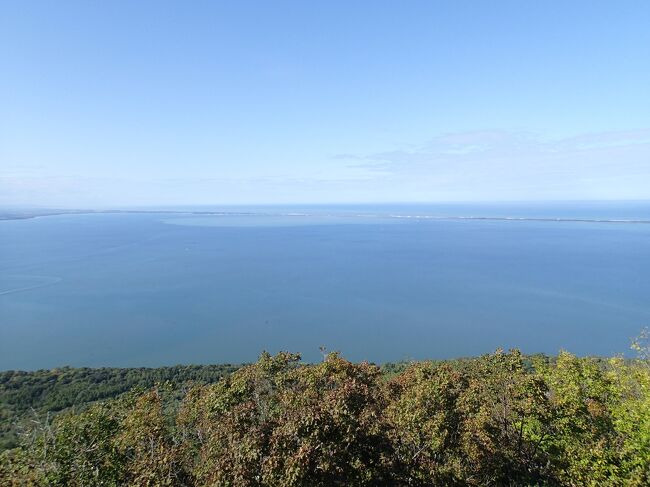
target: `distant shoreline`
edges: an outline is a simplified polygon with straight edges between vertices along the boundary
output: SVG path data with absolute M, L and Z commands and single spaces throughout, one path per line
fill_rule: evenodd
M 616 219 L 556 217 L 522 217 L 500 216 L 437 216 L 433 215 L 377 214 L 331 215 L 327 214 L 293 213 L 252 212 L 184 210 L 112 210 L 49 210 L 29 212 L 0 212 L 0 221 L 29 219 L 52 216 L 92 214 L 164 214 L 207 216 L 264 216 L 287 217 L 301 217 L 318 216 L 325 217 L 332 216 L 354 218 L 358 217 L 371 218 L 405 219 L 420 220 L 458 221 L 470 220 L 485 221 L 521 221 L 542 222 L 595 223 L 638 224 L 650 224 L 650 220 L 636 219 Z

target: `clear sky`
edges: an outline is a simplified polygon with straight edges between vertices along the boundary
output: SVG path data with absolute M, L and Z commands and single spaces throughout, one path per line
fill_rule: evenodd
M 0 204 L 82 207 L 145 205 L 485 200 L 650 199 L 650 1 L 645 0 L 333 1 L 61 1 L 0 1 Z

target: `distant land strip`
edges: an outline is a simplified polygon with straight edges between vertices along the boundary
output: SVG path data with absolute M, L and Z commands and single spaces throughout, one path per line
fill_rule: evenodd
M 166 214 L 212 216 L 253 216 L 298 217 L 332 217 L 353 218 L 357 217 L 374 218 L 451 221 L 456 220 L 514 221 L 551 222 L 598 223 L 639 224 L 650 224 L 650 220 L 640 219 L 617 219 L 595 218 L 563 217 L 524 217 L 502 216 L 446 216 L 424 215 L 390 214 L 327 214 L 301 213 L 249 212 L 193 210 L 122 210 L 118 209 L 98 210 L 86 210 L 78 209 L 64 210 L 55 209 L 39 211 L 0 211 L 0 220 L 18 220 L 61 215 L 92 214 Z

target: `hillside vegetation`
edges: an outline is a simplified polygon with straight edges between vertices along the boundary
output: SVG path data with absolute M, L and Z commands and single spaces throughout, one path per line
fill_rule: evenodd
M 242 367 L 214 384 L 197 384 L 185 390 L 164 382 L 148 390 L 125 393 L 116 399 L 94 403 L 80 411 L 61 412 L 50 421 L 36 422 L 21 435 L 21 445 L 1 454 L 0 485 L 77 486 L 380 486 L 650 486 L 650 366 L 646 357 L 635 360 L 579 358 L 564 351 L 551 360 L 544 357 L 527 358 L 515 349 L 461 361 L 415 363 L 385 371 L 369 363 L 353 363 L 332 352 L 319 364 L 303 364 L 295 353 L 263 354 L 257 363 Z
M 8 371 L 0 372 L 0 451 L 18 446 L 18 434 L 35 421 L 46 421 L 48 416 L 72 408 L 79 409 L 97 401 L 116 397 L 123 393 L 136 389 L 149 389 L 160 383 L 167 383 L 180 391 L 187 383 L 204 384 L 216 382 L 225 375 L 235 370 L 237 366 L 226 364 L 221 365 L 180 366 L 153 368 L 72 368 L 68 367 L 30 372 L 20 371 Z

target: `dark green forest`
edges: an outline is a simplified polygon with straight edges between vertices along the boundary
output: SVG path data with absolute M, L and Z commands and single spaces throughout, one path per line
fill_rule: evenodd
M 18 446 L 19 433 L 35 421 L 42 421 L 62 411 L 70 409 L 79 410 L 94 402 L 117 397 L 127 391 L 150 389 L 156 385 L 165 383 L 180 391 L 188 384 L 207 384 L 216 382 L 226 374 L 236 370 L 236 366 L 228 364 L 221 365 L 198 365 L 151 368 L 72 368 L 68 367 L 30 372 L 20 371 L 0 371 L 0 451 Z
M 8 448 L 0 456 L 0 486 L 379 486 L 650 486 L 650 362 L 645 345 L 636 341 L 637 359 L 578 357 L 563 351 L 557 357 L 525 356 L 515 349 L 462 360 L 385 365 L 349 362 L 336 353 L 327 353 L 319 364 L 305 364 L 295 353 L 263 354 L 257 363 L 241 366 L 174 367 L 161 369 L 59 369 L 50 371 L 2 373 L 1 405 Z

